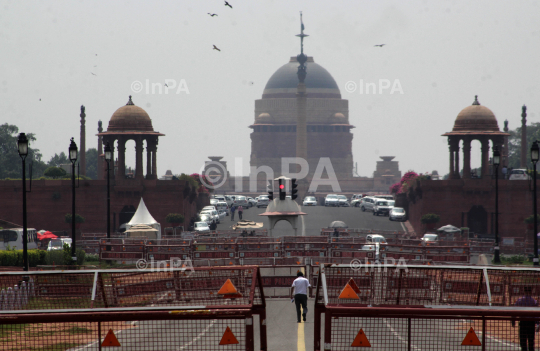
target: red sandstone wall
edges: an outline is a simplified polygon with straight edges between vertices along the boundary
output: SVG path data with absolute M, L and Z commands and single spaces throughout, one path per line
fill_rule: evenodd
M 124 206 L 129 205 L 137 207 L 142 196 L 151 215 L 164 227 L 168 226 L 164 218 L 170 213 L 179 213 L 184 214 L 188 223 L 190 217 L 196 213 L 197 200 L 191 204 L 183 199 L 184 181 L 173 181 L 145 180 L 142 184 L 126 182 L 116 187 L 111 184 L 111 230 L 114 230 L 113 213 L 116 213 L 116 225 L 118 226 L 118 215 Z M 28 226 L 38 229 L 55 230 L 70 230 L 70 225 L 64 222 L 64 215 L 72 212 L 71 195 L 71 180 L 41 180 L 32 182 L 32 191 L 27 194 L 27 210 Z M 80 228 L 83 233 L 106 233 L 106 180 L 80 181 L 80 187 L 76 189 L 76 212 L 84 217 L 86 221 Z M 15 223 L 22 224 L 22 181 L 0 181 L 0 218 Z M 208 203 L 208 197 L 204 196 L 203 202 Z
M 457 180 L 423 181 L 421 185 L 422 191 L 422 199 L 417 198 L 415 204 L 408 200 L 409 212 L 409 219 L 417 233 L 424 233 L 424 228 L 420 220 L 422 215 L 429 213 L 434 213 L 441 216 L 440 226 L 451 224 L 458 227 L 462 227 L 462 211 L 467 212 L 475 205 L 482 205 L 488 214 L 488 233 L 494 233 L 492 218 L 495 212 L 495 179 L 472 179 L 470 180 Z M 526 181 L 499 180 L 499 231 L 500 237 L 529 237 L 533 235 L 532 231 L 527 229 L 524 219 L 533 213 L 533 195 L 529 188 L 533 184 Z M 463 220 L 463 226 L 468 227 L 466 213 Z

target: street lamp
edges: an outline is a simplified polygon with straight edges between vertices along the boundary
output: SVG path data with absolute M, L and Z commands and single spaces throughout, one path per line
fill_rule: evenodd
M 530 150 L 531 154 L 531 158 L 533 165 L 533 177 L 534 181 L 533 192 L 533 204 L 534 226 L 534 251 L 533 266 L 539 266 L 538 249 L 538 240 L 537 235 L 538 231 L 537 210 L 537 187 L 536 180 L 537 176 L 536 165 L 539 159 L 539 149 L 538 140 L 535 140 L 532 145 Z
M 104 150 L 105 154 L 105 159 L 107 162 L 107 241 L 110 242 L 110 173 L 109 175 L 110 169 L 110 162 L 112 158 L 112 151 L 108 141 L 107 143 Z M 107 251 L 110 251 L 110 246 L 107 246 Z
M 498 213 L 499 215 L 498 206 L 498 168 L 500 164 L 500 153 L 497 146 L 495 146 L 493 152 L 493 164 L 495 167 L 495 178 L 496 182 L 495 193 L 495 241 L 494 264 L 501 264 L 500 255 L 499 239 L 498 226 Z
M 28 247 L 27 219 L 26 196 L 26 183 L 25 160 L 28 154 L 28 140 L 25 133 L 20 133 L 17 141 L 18 147 L 18 153 L 22 160 L 22 182 L 23 204 L 23 271 L 29 271 L 28 252 Z
M 75 209 L 75 164 L 77 160 L 78 155 L 78 151 L 77 146 L 74 141 L 74 138 L 71 138 L 71 142 L 69 148 L 69 158 L 72 164 L 72 240 L 71 251 L 72 259 L 76 261 L 76 240 Z

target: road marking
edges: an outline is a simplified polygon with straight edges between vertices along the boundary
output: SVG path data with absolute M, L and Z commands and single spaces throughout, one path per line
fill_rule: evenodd
M 407 233 L 408 233 L 407 229 L 406 228 L 403 223 L 404 222 L 400 222 L 400 223 L 402 227 L 404 232 Z
M 305 346 L 304 331 L 304 327 L 305 323 L 298 323 L 298 330 L 297 347 L 297 351 L 305 351 Z

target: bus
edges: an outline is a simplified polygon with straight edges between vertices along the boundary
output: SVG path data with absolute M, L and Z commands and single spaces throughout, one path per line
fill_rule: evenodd
M 21 250 L 23 249 L 23 228 L 12 228 L 10 229 L 0 229 L 0 250 L 12 249 Z M 37 233 L 36 229 L 32 228 L 28 228 L 27 231 L 28 238 L 27 239 L 27 249 L 38 249 L 37 242 Z

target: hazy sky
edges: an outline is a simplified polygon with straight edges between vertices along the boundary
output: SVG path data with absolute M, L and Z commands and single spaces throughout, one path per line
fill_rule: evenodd
M 332 74 L 341 90 L 342 97 L 349 100 L 350 123 L 354 125 L 353 154 L 360 176 L 372 176 L 378 156 L 395 155 L 401 170 L 448 172 L 448 141 L 440 135 L 451 130 L 457 113 L 474 101 L 474 95 L 497 116 L 501 130 L 506 118 L 512 130 L 520 124 L 521 105 L 527 104 L 530 122 L 538 122 L 540 95 L 540 1 L 359 1 L 229 0 L 234 9 L 227 8 L 221 0 L 172 1 L 0 1 L 0 123 L 16 124 L 22 132 L 35 132 L 38 140 L 32 146 L 40 149 L 46 162 L 56 153 L 67 152 L 72 135 L 79 142 L 80 104 L 86 105 L 87 148 L 97 147 L 97 123 L 101 118 L 105 129 L 112 114 L 133 95 L 133 102 L 149 113 L 155 130 L 167 134 L 159 140 L 157 161 L 159 176 L 169 169 L 176 173 L 198 172 L 208 156 L 224 156 L 232 171 L 234 157 L 242 157 L 247 168 L 251 149 L 249 125 L 254 122 L 254 100 L 260 98 L 267 80 L 282 65 L 299 52 L 299 11 L 303 11 L 306 30 L 305 52 Z M 345 91 L 348 81 L 379 84 L 379 79 L 398 80 L 404 93 L 363 94 Z M 176 88 L 160 94 L 133 93 L 133 81 L 162 83 L 166 80 L 186 83 L 178 94 Z M 127 145 L 127 166 L 135 166 L 134 141 Z M 472 166 L 480 166 L 480 149 L 473 144 Z M 215 44 L 222 52 L 211 50 Z M 219 14 L 210 18 L 208 12 Z M 385 43 L 383 48 L 373 46 Z

